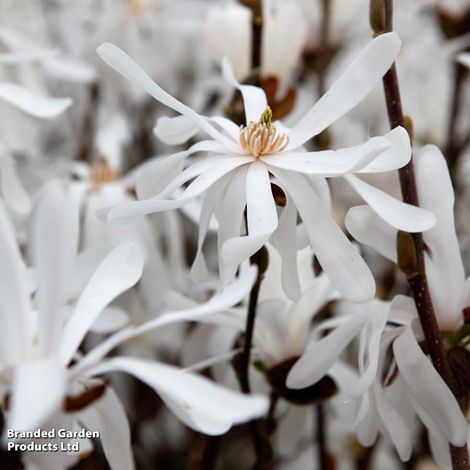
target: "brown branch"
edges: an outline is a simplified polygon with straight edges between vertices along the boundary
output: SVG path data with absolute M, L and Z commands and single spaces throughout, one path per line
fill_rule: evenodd
M 315 438 L 318 449 L 317 455 L 318 457 L 318 470 L 331 470 L 329 456 L 327 446 L 327 425 L 325 412 L 324 405 L 320 404 L 315 407 L 315 415 L 316 429 Z
M 416 268 L 415 272 L 407 276 L 415 300 L 416 306 L 428 349 L 433 365 L 454 394 L 456 390 L 455 381 L 451 372 L 440 333 L 427 281 L 424 263 L 424 245 L 422 233 L 414 233 L 412 237 L 414 244 L 414 251 L 416 259 Z M 383 78 L 383 83 L 389 120 L 392 129 L 398 126 L 406 127 L 405 119 L 402 108 L 398 75 L 394 64 Z M 403 199 L 406 203 L 419 206 L 419 202 L 414 171 L 413 159 L 406 166 L 399 170 L 400 183 Z M 470 469 L 467 446 L 459 448 L 450 445 L 453 468 L 460 470 Z M 384 0 L 385 10 L 385 16 L 384 20 L 385 32 L 393 31 L 393 0 Z
M 262 260 L 263 254 L 263 249 L 261 249 L 250 258 L 250 262 L 258 267 L 258 275 L 250 293 L 244 336 L 242 353 L 240 359 L 240 382 L 241 388 L 244 393 L 251 393 L 251 390 L 249 378 L 249 368 L 251 357 L 251 353 L 254 330 L 256 317 L 256 313 L 259 293 L 260 288 L 263 277 Z
M 459 63 L 455 63 L 453 73 L 453 87 L 449 119 L 449 124 L 447 134 L 447 140 L 445 153 L 447 160 L 451 176 L 455 187 L 456 187 L 456 173 L 458 165 L 458 161 L 461 154 L 462 147 L 462 143 L 459 142 L 458 129 L 459 120 L 461 113 L 461 109 L 463 85 L 467 74 L 467 70 L 465 66 Z

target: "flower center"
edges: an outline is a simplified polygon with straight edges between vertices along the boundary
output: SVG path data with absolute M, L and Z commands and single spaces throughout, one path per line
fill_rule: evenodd
M 273 154 L 283 151 L 287 146 L 289 142 L 288 136 L 283 133 L 278 133 L 276 127 L 271 124 L 272 118 L 271 108 L 267 107 L 261 116 L 259 122 L 250 121 L 247 126 L 240 126 L 240 144 L 245 151 L 255 157 Z
M 107 161 L 103 158 L 99 160 L 91 166 L 90 171 L 89 177 L 92 187 L 97 188 L 103 184 L 108 183 L 114 181 L 118 179 L 118 173 L 114 170 L 109 167 Z

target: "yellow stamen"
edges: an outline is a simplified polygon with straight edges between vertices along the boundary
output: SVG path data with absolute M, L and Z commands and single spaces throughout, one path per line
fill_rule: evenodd
M 268 106 L 262 114 L 259 122 L 251 121 L 246 127 L 242 125 L 240 128 L 240 146 L 250 154 L 255 157 L 273 154 L 281 152 L 286 148 L 289 142 L 288 136 L 283 133 L 278 133 L 276 127 L 272 125 L 272 111 Z

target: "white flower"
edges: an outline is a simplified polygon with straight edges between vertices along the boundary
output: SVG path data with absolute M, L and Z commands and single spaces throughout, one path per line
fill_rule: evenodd
M 289 79 L 293 69 L 297 65 L 307 38 L 307 24 L 304 14 L 297 0 L 264 0 L 262 5 L 263 21 L 261 44 L 261 60 L 260 73 L 261 77 L 277 77 L 282 81 Z M 252 10 L 237 3 L 221 6 L 217 5 L 212 7 L 208 12 L 204 28 L 207 44 L 215 60 L 221 63 L 223 58 L 227 56 L 233 66 L 236 78 L 241 81 L 247 78 L 251 74 L 252 28 Z
M 7 388 L 11 395 L 8 427 L 19 430 L 35 428 L 60 408 L 65 397 L 76 392 L 77 388 L 92 383 L 97 375 L 119 370 L 132 374 L 152 387 L 180 419 L 193 428 L 209 434 L 225 433 L 233 424 L 260 416 L 266 411 L 266 398 L 259 396 L 247 396 L 224 388 L 201 377 L 161 363 L 129 357 L 115 357 L 106 361 L 105 355 L 123 341 L 165 325 L 192 319 L 231 307 L 247 295 L 255 279 L 256 270 L 251 268 L 243 272 L 236 281 L 213 297 L 208 303 L 178 312 L 169 312 L 143 325 L 118 331 L 83 356 L 77 350 L 91 327 L 108 304 L 138 281 L 142 273 L 143 264 L 142 255 L 133 243 L 124 243 L 113 249 L 96 268 L 67 318 L 65 305 L 68 282 L 73 268 L 77 239 L 77 201 L 63 191 L 57 181 L 52 181 L 43 191 L 40 203 L 35 214 L 33 228 L 33 257 L 38 283 L 35 299 L 36 313 L 30 299 L 32 286 L 4 210 L 0 207 L 0 226 L 2 265 L 0 272 L 2 291 L 0 298 L 0 313 L 3 326 L 0 356 L 2 382 L 10 384 Z
M 467 423 L 453 394 L 422 351 L 411 328 L 408 326 L 399 328 L 383 336 L 381 347 L 381 363 L 377 377 L 370 389 L 362 396 L 355 421 L 356 432 L 363 445 L 372 445 L 379 432 L 383 432 L 390 437 L 401 459 L 406 462 L 411 456 L 416 416 L 427 429 L 434 457 L 439 464 L 443 464 L 442 453 L 450 461 L 448 448 L 450 444 L 460 447 L 467 442 Z M 391 346 L 399 376 L 393 378 L 393 368 L 385 370 L 386 354 Z
M 422 148 L 415 156 L 415 169 L 420 206 L 432 212 L 436 217 L 437 221 L 434 227 L 423 233 L 424 242 L 429 251 L 425 255 L 425 265 L 430 291 L 439 325 L 442 330 L 453 332 L 463 323 L 463 309 L 470 305 L 469 280 L 465 278 L 464 269 L 454 223 L 454 192 L 445 158 L 437 147 L 429 145 Z M 350 210 L 346 219 L 347 230 L 360 242 L 372 247 L 391 261 L 396 262 L 396 230 L 384 224 L 365 206 L 359 206 Z
M 404 129 L 398 128 L 383 137 L 375 137 L 362 145 L 337 151 L 305 152 L 302 145 L 356 105 L 364 97 L 387 70 L 399 52 L 400 40 L 391 32 L 374 39 L 329 90 L 291 131 L 282 132 L 271 124 L 264 92 L 256 87 L 238 85 L 228 63 L 223 63 L 227 80 L 241 90 L 245 103 L 247 127 L 240 129 L 227 119 L 217 117 L 211 119 L 201 116 L 166 93 L 120 49 L 110 44 L 101 45 L 97 51 L 105 61 L 131 81 L 139 85 L 156 99 L 184 116 L 167 120 L 161 133 L 171 137 L 174 143 L 189 138 L 188 124 L 207 133 L 213 139 L 200 142 L 189 149 L 146 168 L 138 182 L 138 196 L 146 199 L 117 207 L 108 212 L 106 219 L 124 221 L 136 216 L 180 207 L 205 193 L 200 224 L 199 250 L 195 261 L 196 271 L 205 268 L 200 251 L 211 216 L 215 210 L 219 223 L 220 270 L 223 282 L 230 280 L 241 262 L 261 248 L 278 228 L 278 214 L 271 190 L 271 180 L 284 191 L 290 203 L 281 216 L 281 224 L 285 225 L 278 244 L 279 250 L 287 254 L 289 246 L 295 246 L 296 208 L 302 218 L 315 254 L 335 287 L 348 298 L 365 301 L 374 295 L 374 279 L 367 266 L 329 214 L 329 194 L 324 177 L 343 176 L 382 218 L 394 226 L 406 231 L 420 231 L 429 228 L 434 222 L 432 215 L 416 207 L 403 204 L 351 174 L 389 171 L 405 165 L 410 159 L 409 139 Z M 190 166 L 181 173 L 184 161 L 189 155 L 203 151 L 216 154 Z M 239 238 L 245 207 L 248 235 Z M 191 179 L 195 179 L 182 194 L 174 193 Z M 289 294 L 295 298 L 300 293 L 290 290 Z
M 360 442 L 365 446 L 371 446 L 375 441 L 379 432 L 385 433 L 392 441 L 401 459 L 406 462 L 411 455 L 417 416 L 427 428 L 432 441 L 460 446 L 466 442 L 467 428 L 466 421 L 453 394 L 418 345 L 412 326 L 417 321 L 413 301 L 406 296 L 396 296 L 391 303 L 375 300 L 362 304 L 344 303 L 341 309 L 348 313 L 323 322 L 317 329 L 318 333 L 327 330 L 332 330 L 326 336 L 312 341 L 302 356 L 293 367 L 287 379 L 287 385 L 297 389 L 315 384 L 327 373 L 334 377 L 343 395 L 343 408 L 353 411 L 354 417 L 352 425 Z M 346 346 L 359 336 L 358 377 L 354 377 L 341 362 L 340 357 Z M 391 366 L 387 359 L 392 350 L 395 363 Z M 342 406 L 336 399 L 335 406 Z

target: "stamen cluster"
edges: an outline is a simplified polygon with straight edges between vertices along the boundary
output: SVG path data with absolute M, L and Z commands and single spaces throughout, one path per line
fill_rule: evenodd
M 283 151 L 287 146 L 289 142 L 289 138 L 286 134 L 278 132 L 275 126 L 271 125 L 271 120 L 272 114 L 269 106 L 263 113 L 259 122 L 251 121 L 246 128 L 244 125 L 240 126 L 240 144 L 244 150 L 253 156 L 256 157 L 273 154 Z

